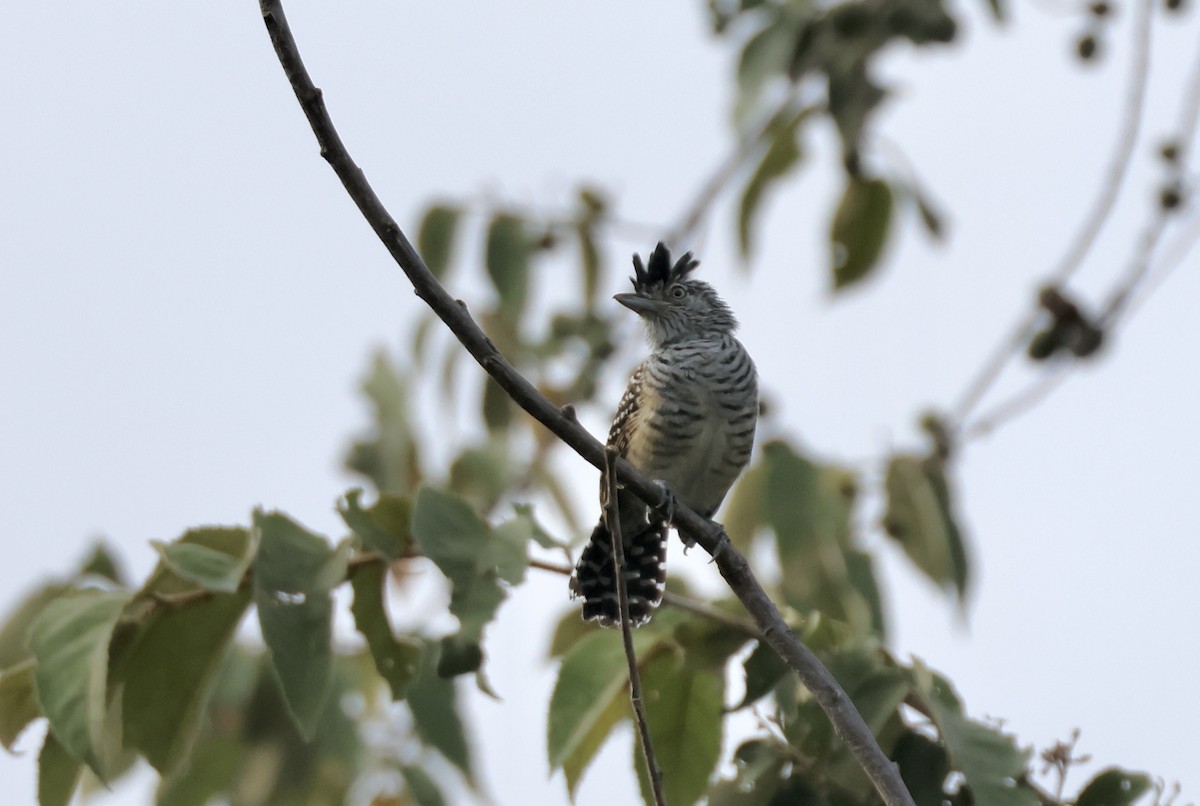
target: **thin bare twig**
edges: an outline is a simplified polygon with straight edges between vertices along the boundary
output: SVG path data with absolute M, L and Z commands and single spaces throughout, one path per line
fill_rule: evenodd
M 962 429 L 960 439 L 964 441 L 987 435 L 1002 424 L 1023 414 L 1037 405 L 1067 379 L 1070 366 L 1064 360 L 1055 366 L 1047 369 L 1044 374 L 1034 381 L 1029 386 L 974 420 Z
M 552 563 L 534 559 L 530 559 L 528 564 L 531 567 L 569 577 L 572 573 L 572 568 L 567 566 L 561 566 Z
M 959 438 L 964 441 L 984 435 L 1036 406 L 1065 381 L 1075 365 L 1071 358 L 1060 358 L 1056 366 L 1048 369 L 1027 387 L 998 404 L 994 408 L 965 425 L 960 425 Z M 1140 239 L 1125 278 L 1113 292 L 1103 311 L 1096 320 L 1097 327 L 1107 332 L 1121 315 L 1152 264 L 1153 257 L 1166 226 L 1170 212 L 1160 207 L 1155 210 Z
M 321 153 L 384 245 L 413 285 L 415 293 L 437 314 L 479 364 L 514 401 L 593 466 L 604 469 L 604 446 L 575 420 L 545 398 L 500 353 L 469 314 L 465 305 L 451 297 L 434 277 L 347 152 L 329 116 L 320 91 L 315 87 L 302 61 L 279 0 L 259 0 L 264 21 L 276 54 L 320 145 Z M 678 502 L 668 514 L 669 496 L 664 496 L 662 489 L 623 460 L 617 460 L 615 473 L 625 489 L 670 518 L 677 529 L 713 556 L 719 571 L 761 629 L 765 640 L 799 676 L 888 806 L 913 806 L 913 802 L 895 766 L 880 749 L 875 737 L 840 685 L 807 647 L 797 639 L 757 580 L 744 556 L 732 546 L 723 528 Z
M 748 636 L 762 640 L 763 636 L 757 625 L 752 622 L 704 602 L 686 597 L 667 591 L 663 597 L 663 604 L 692 613 L 713 622 L 744 633 Z
M 1147 227 L 1141 261 L 1134 264 L 1123 283 L 1112 295 L 1101 318 L 1102 324 L 1109 325 L 1127 314 L 1138 290 L 1147 286 L 1156 287 L 1183 259 L 1195 244 L 1196 232 L 1192 229 L 1179 237 L 1162 261 L 1154 277 L 1150 277 L 1152 253 L 1165 229 L 1168 217 L 1178 212 L 1174 207 L 1170 208 L 1160 204 L 1156 216 Z M 1183 205 L 1190 190 L 1184 187 L 1185 169 L 1193 149 L 1197 128 L 1200 124 L 1200 55 L 1198 55 L 1189 77 L 1178 126 L 1172 145 L 1175 153 L 1170 161 L 1173 167 L 1171 181 L 1177 182 L 1177 206 Z
M 1150 64 L 1151 42 L 1151 22 L 1155 0 L 1141 0 L 1133 34 L 1134 42 L 1131 69 L 1123 114 L 1123 123 L 1100 192 L 1082 226 L 1049 281 L 1056 285 L 1063 285 L 1079 267 L 1095 243 L 1116 202 L 1131 163 L 1143 119 Z
M 1102 329 L 1110 328 L 1121 315 L 1137 289 L 1151 267 L 1154 254 L 1168 223 L 1170 212 L 1159 206 L 1145 227 L 1137 249 L 1125 278 L 1111 294 L 1097 321 Z
M 756 150 L 771 131 L 778 116 L 796 101 L 796 93 L 792 91 L 778 107 L 765 116 L 763 123 L 748 135 L 740 139 L 732 151 L 716 168 L 703 185 L 679 220 L 662 239 L 666 244 L 678 244 L 688 241 L 702 222 L 713 204 L 724 188 L 737 174 L 750 155 Z
M 604 478 L 607 489 L 607 503 L 605 516 L 609 529 L 613 562 L 613 571 L 624 650 L 628 666 L 631 703 L 634 713 L 652 792 L 657 806 L 665 806 L 661 769 L 658 764 L 650 733 L 641 685 L 639 668 L 633 640 L 629 609 L 627 581 L 625 574 L 625 556 L 620 521 L 618 486 L 617 477 L 614 468 L 618 455 L 612 448 L 606 448 Z
M 1122 314 L 1125 319 L 1133 316 L 1138 309 L 1184 261 L 1187 256 L 1192 253 L 1200 239 L 1200 215 L 1195 215 L 1187 227 L 1170 246 L 1165 254 L 1131 297 Z
M 1149 72 L 1151 36 L 1151 22 L 1154 0 L 1142 0 L 1134 32 L 1134 51 L 1123 116 L 1124 121 L 1099 193 L 1087 217 L 1050 277 L 1050 283 L 1061 286 L 1075 273 L 1096 241 L 1116 202 L 1132 159 L 1144 115 L 1145 98 Z M 966 419 L 998 379 L 1010 360 L 1017 356 L 1032 334 L 1039 317 L 1038 311 L 1035 307 L 1020 317 L 1015 325 L 999 343 L 977 374 L 968 385 L 953 410 L 954 429 L 963 434 Z
M 1176 142 L 1179 164 L 1184 164 L 1185 159 L 1192 151 L 1197 128 L 1200 123 L 1200 51 L 1197 51 L 1197 60 L 1192 70 L 1189 80 L 1183 108 L 1181 113 Z

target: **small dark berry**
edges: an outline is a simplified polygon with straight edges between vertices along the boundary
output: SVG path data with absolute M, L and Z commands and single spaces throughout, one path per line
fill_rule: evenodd
M 1042 361 L 1047 359 L 1057 351 L 1062 345 L 1058 333 L 1051 329 L 1038 332 L 1031 341 L 1028 347 L 1028 356 L 1035 361 Z
M 1097 18 L 1106 18 L 1111 12 L 1111 5 L 1103 0 L 1096 0 L 1087 7 L 1090 13 Z
M 1173 183 L 1163 188 L 1160 192 L 1160 204 L 1163 209 L 1168 211 L 1176 209 L 1182 203 L 1182 192 L 1180 187 L 1177 183 Z
M 1094 355 L 1103 343 L 1103 331 L 1091 325 L 1088 325 L 1082 328 L 1070 347 L 1071 351 L 1076 357 L 1085 358 Z
M 1169 164 L 1177 164 L 1179 157 L 1179 147 L 1177 142 L 1173 141 L 1168 141 L 1161 145 L 1159 152 L 1159 157 Z
M 1084 61 L 1089 61 L 1095 58 L 1098 48 L 1098 41 L 1095 35 L 1091 34 L 1087 34 L 1079 39 L 1076 46 L 1078 57 Z

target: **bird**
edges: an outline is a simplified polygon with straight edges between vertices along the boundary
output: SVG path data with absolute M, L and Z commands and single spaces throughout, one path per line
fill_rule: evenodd
M 639 255 L 633 255 L 633 292 L 616 294 L 613 299 L 640 316 L 650 349 L 648 357 L 635 369 L 619 404 L 606 442 L 609 448 L 701 516 L 711 519 L 750 458 L 759 412 L 757 372 L 749 353 L 734 335 L 739 324 L 730 307 L 707 282 L 691 277 L 699 263 L 689 251 L 672 265 L 670 250 L 660 241 L 644 265 Z M 662 600 L 666 581 L 667 519 L 623 488 L 618 495 L 629 617 L 632 626 L 644 625 Z M 607 487 L 601 479 L 602 515 L 577 561 L 570 582 L 571 598 L 582 598 L 582 617 L 608 627 L 621 626 L 612 553 L 612 533 L 607 522 Z

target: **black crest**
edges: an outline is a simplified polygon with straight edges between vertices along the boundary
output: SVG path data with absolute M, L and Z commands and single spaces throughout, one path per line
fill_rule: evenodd
M 672 267 L 670 252 L 664 243 L 659 242 L 649 258 L 648 267 L 644 265 L 640 256 L 636 254 L 632 255 L 636 276 L 630 278 L 634 285 L 636 291 L 640 292 L 647 287 L 659 284 L 664 286 L 685 279 L 699 264 L 691 252 L 685 252 Z

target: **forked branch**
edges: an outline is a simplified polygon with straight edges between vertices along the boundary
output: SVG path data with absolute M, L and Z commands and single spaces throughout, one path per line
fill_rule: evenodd
M 451 297 L 435 278 L 382 203 L 348 153 L 332 123 L 321 94 L 306 71 L 279 0 L 260 0 L 262 15 L 277 56 L 318 141 L 322 156 L 330 165 L 355 203 L 412 284 L 415 292 L 448 327 L 480 365 L 516 403 L 600 471 L 605 467 L 605 448 L 575 420 L 542 396 L 499 352 L 468 313 L 465 305 Z M 639 473 L 625 460 L 616 461 L 616 477 L 626 489 L 671 518 L 676 528 L 712 555 L 723 577 L 759 626 L 766 641 L 795 672 L 830 719 L 836 730 L 888 806 L 913 806 L 896 767 L 882 752 L 872 733 L 840 685 L 814 655 L 795 636 L 753 574 L 744 556 L 732 546 L 722 527 L 677 502 L 669 514 L 665 510 L 669 500 L 657 484 Z

